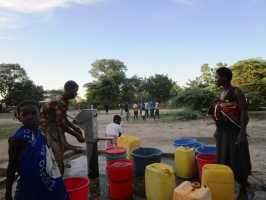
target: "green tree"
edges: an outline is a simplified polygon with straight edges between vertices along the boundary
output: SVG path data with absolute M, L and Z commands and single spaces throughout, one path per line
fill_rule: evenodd
M 204 84 L 207 87 L 213 85 L 215 81 L 215 75 L 214 77 L 215 71 L 215 69 L 210 67 L 209 64 L 203 64 L 201 67 L 201 74 L 200 78 L 203 86 Z
M 174 83 L 168 76 L 160 74 L 157 74 L 148 78 L 146 83 L 145 88 L 147 91 L 150 97 L 150 98 L 159 100 L 160 101 L 164 102 L 168 100 L 170 97 L 172 87 L 173 89 Z
M 135 102 L 142 102 L 145 94 L 144 95 L 145 90 L 144 85 L 144 81 L 142 78 L 138 77 L 136 75 L 130 78 L 126 78 L 123 82 L 121 86 L 121 90 L 120 93 L 121 94 L 120 98 L 121 98 L 120 102 L 126 102 L 130 103 Z
M 176 105 L 179 106 L 184 107 L 188 107 L 194 110 L 201 110 L 207 108 L 211 102 L 215 99 L 215 94 L 211 91 L 205 88 L 187 88 L 179 93 L 176 99 Z
M 240 86 L 246 84 L 247 90 L 256 91 L 260 91 L 264 89 L 266 85 L 264 85 L 266 76 L 266 60 L 262 59 L 248 59 L 244 60 L 241 60 L 232 65 L 231 67 L 233 74 L 233 83 L 238 86 Z
M 107 104 L 112 105 L 110 104 L 117 105 L 120 99 L 120 90 L 126 78 L 125 72 L 127 69 L 124 63 L 118 60 L 110 59 L 102 59 L 100 60 L 96 60 L 92 65 L 92 69 L 89 71 L 92 76 L 95 80 L 94 81 L 87 84 L 86 83 L 87 89 L 87 101 L 91 104 L 99 105 L 100 104 L 104 105 Z
M 208 64 L 207 63 L 202 65 L 200 69 L 200 76 L 197 77 L 193 80 L 189 80 L 187 84 L 188 87 L 191 88 L 209 88 L 210 90 L 215 91 L 217 90 L 215 83 L 215 74 L 217 69 L 221 67 L 225 67 L 228 65 L 225 63 L 219 62 L 213 67 L 212 67 Z
M 118 84 L 120 84 L 125 78 L 126 77 L 125 72 L 127 69 L 124 63 L 118 60 L 110 59 L 100 59 L 102 60 L 97 60 L 93 63 L 92 64 L 92 69 L 89 71 L 93 78 L 97 79 L 95 80 L 99 80 L 102 78 L 107 78 L 114 81 Z
M 8 105 L 12 105 L 15 106 L 24 100 L 32 100 L 39 101 L 43 100 L 44 96 L 44 91 L 42 86 L 37 86 L 30 80 L 25 80 L 21 82 L 15 82 L 13 86 L 12 85 L 12 90 L 9 91 L 6 97 L 6 102 Z
M 203 88 L 207 86 L 205 85 L 204 85 L 201 78 L 199 77 L 197 77 L 193 80 L 188 80 L 188 82 L 186 84 L 187 87 L 190 88 Z
M 178 84 L 177 86 L 177 82 L 176 84 L 174 81 L 173 86 L 170 91 L 170 96 L 172 97 L 176 97 L 179 93 L 183 91 L 182 86 L 181 88 Z
M 97 106 L 101 104 L 102 105 L 108 104 L 109 105 L 115 105 L 118 103 L 120 91 L 119 89 L 119 85 L 117 85 L 115 81 L 107 78 L 100 78 L 100 80 L 96 81 L 93 82 L 86 85 L 87 87 L 87 94 L 86 92 L 87 101 L 91 104 L 93 104 Z
M 188 87 L 191 88 L 207 88 L 205 87 L 214 88 L 215 86 L 215 72 L 217 68 L 218 67 L 210 67 L 210 65 L 206 63 L 207 64 L 203 64 L 200 69 L 200 76 L 197 77 L 193 80 L 189 80 L 189 82 L 187 84 Z M 217 63 L 216 66 L 221 66 L 221 63 Z
M 258 109 L 261 107 L 266 105 L 266 60 L 257 58 L 253 58 L 251 59 L 241 60 L 232 65 L 231 67 L 233 74 L 233 84 L 240 87 L 245 93 L 249 103 L 249 109 Z
M 14 89 L 14 86 L 23 81 L 28 80 L 28 77 L 25 70 L 18 64 L 0 64 L 0 93 L 1 97 L 5 100 L 8 94 L 8 93 Z

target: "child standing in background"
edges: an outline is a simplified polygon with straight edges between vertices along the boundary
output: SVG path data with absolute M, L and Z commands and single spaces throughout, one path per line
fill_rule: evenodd
M 118 115 L 114 115 L 113 120 L 113 122 L 107 125 L 106 130 L 106 136 L 109 137 L 113 137 L 113 140 L 107 142 L 107 149 L 113 148 L 117 146 L 117 138 L 121 136 L 123 132 L 121 125 L 120 126 L 121 121 L 121 117 Z

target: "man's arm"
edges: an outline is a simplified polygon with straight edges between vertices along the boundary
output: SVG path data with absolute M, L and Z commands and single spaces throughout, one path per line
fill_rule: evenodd
M 244 95 L 240 89 L 236 88 L 235 91 L 236 97 L 237 99 L 237 103 L 239 107 L 240 113 L 240 127 L 239 137 L 237 141 L 237 143 L 243 141 L 247 133 L 246 132 L 246 127 L 247 125 L 249 120 L 247 106 L 246 99 Z
M 26 146 L 26 144 L 24 141 L 20 141 L 16 140 L 10 138 L 8 142 L 9 142 L 9 150 L 8 148 L 9 159 L 6 177 L 7 177 L 6 182 L 6 196 L 5 194 L 6 200 L 12 200 L 12 186 L 15 180 L 16 179 L 15 174 L 17 171 L 18 167 L 18 163 L 20 155 L 23 150 Z
M 64 131 L 75 137 L 76 137 L 76 139 L 80 142 L 85 142 L 85 140 L 83 136 L 82 137 L 82 133 L 80 133 L 76 131 L 75 131 L 72 129 L 68 127 L 66 127 L 66 129 Z
M 75 125 L 73 125 L 75 124 L 70 121 L 68 120 L 70 119 L 66 118 L 66 122 L 68 126 L 69 127 L 75 131 L 81 134 L 82 134 L 82 132 L 80 128 Z
M 71 129 L 71 127 L 69 125 L 68 120 L 66 115 L 66 111 L 65 111 L 61 109 L 59 108 L 61 107 L 57 107 L 56 110 L 56 120 L 57 126 L 61 127 L 64 131 L 65 132 L 66 132 L 77 138 L 78 141 L 80 142 L 84 142 L 84 136 L 83 138 L 82 134 L 75 130 Z

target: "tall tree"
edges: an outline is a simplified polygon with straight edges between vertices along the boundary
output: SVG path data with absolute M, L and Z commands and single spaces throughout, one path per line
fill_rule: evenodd
M 120 91 L 118 85 L 113 80 L 106 78 L 101 78 L 101 79 L 92 83 L 87 84 L 87 91 L 86 95 L 87 97 L 87 101 L 91 104 L 100 105 L 98 104 L 104 105 L 108 104 L 109 105 L 113 105 L 118 103 Z
M 12 88 L 13 89 L 9 91 L 6 97 L 6 102 L 8 105 L 12 105 L 14 106 L 20 103 L 21 101 L 26 100 L 32 100 L 39 101 L 43 100 L 44 95 L 44 91 L 42 86 L 37 86 L 30 80 L 25 80 L 21 82 L 15 82 Z
M 189 80 L 189 82 L 187 84 L 189 88 L 204 88 L 208 87 L 213 88 L 215 84 L 215 73 L 216 67 L 210 67 L 210 65 L 206 63 L 202 65 L 200 69 L 200 76 L 197 77 L 193 80 Z M 217 63 L 216 66 L 221 66 L 222 63 Z
M 124 63 L 118 60 L 110 59 L 102 59 L 95 61 L 92 65 L 92 69 L 89 71 L 92 76 L 92 77 L 96 79 L 92 82 L 87 84 L 87 100 L 94 104 L 117 104 L 119 100 L 120 94 L 120 89 L 125 81 L 126 77 L 125 72 L 127 69 Z
M 140 101 L 142 101 L 143 97 L 143 80 L 135 75 L 136 76 L 134 76 L 130 78 L 125 78 L 122 84 L 121 85 L 120 89 L 120 94 L 121 102 L 126 102 L 130 103 Z
M 106 78 L 110 79 L 114 81 L 118 84 L 120 84 L 124 79 L 126 77 L 125 72 L 127 69 L 124 63 L 118 60 L 110 59 L 100 59 L 102 60 L 97 60 L 93 63 L 92 64 L 92 69 L 90 70 L 90 74 L 97 80 L 103 78 L 107 79 Z
M 145 86 L 147 91 L 152 99 L 156 99 L 160 101 L 166 101 L 170 98 L 170 94 L 171 90 L 174 85 L 174 83 L 168 76 L 160 74 L 156 74 L 156 75 L 149 77 L 147 80 L 146 86 Z
M 250 84 L 262 81 L 266 76 L 266 60 L 262 59 L 247 59 L 245 60 L 241 60 L 231 66 L 231 68 L 233 72 L 233 83 L 238 86 L 242 84 Z
M 207 87 L 213 85 L 215 81 L 215 75 L 214 77 L 215 72 L 215 68 L 212 68 L 208 65 L 210 64 L 203 64 L 201 67 L 201 74 L 200 78 L 202 82 L 202 84 L 203 84 Z
M 28 77 L 25 70 L 18 64 L 0 64 L 0 93 L 1 97 L 5 100 L 9 92 L 13 90 L 15 85 L 20 82 L 27 80 L 28 80 Z

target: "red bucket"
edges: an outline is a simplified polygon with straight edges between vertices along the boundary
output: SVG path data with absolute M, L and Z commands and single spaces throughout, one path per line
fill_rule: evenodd
M 64 179 L 64 183 L 65 185 L 70 198 L 70 200 L 88 200 L 89 188 L 89 179 L 86 177 L 70 177 Z
M 132 180 L 127 180 L 129 181 L 121 182 L 115 182 L 109 181 L 109 193 L 112 200 L 124 200 L 131 199 L 131 198 L 133 194 L 132 184 Z
M 114 199 L 128 199 L 132 196 L 133 192 L 132 187 L 133 165 L 132 161 L 125 159 L 119 159 L 121 160 L 110 161 L 108 164 L 107 168 L 109 184 L 109 193 L 111 198 Z
M 198 154 L 196 157 L 196 159 L 198 163 L 198 170 L 200 179 L 201 179 L 202 173 L 202 167 L 206 164 L 215 164 L 216 162 L 216 155 L 214 154 L 210 155 L 202 154 Z
M 123 159 L 118 159 L 120 160 L 109 161 L 107 165 L 108 178 L 112 181 L 119 182 L 128 180 L 132 179 L 133 173 L 133 163 L 131 160 Z

